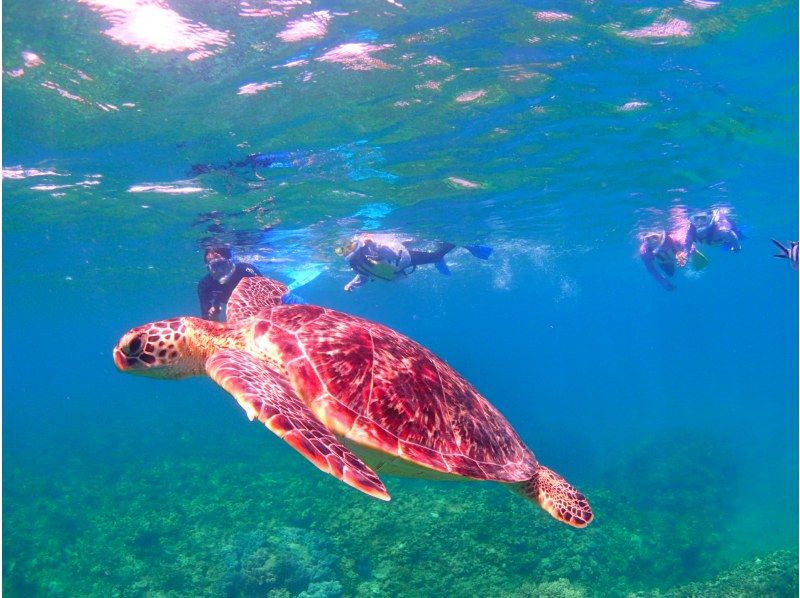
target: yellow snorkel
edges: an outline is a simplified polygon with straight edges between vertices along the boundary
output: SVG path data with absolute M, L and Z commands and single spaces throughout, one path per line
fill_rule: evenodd
M 334 250 L 335 254 L 339 256 L 348 256 L 358 247 L 358 243 L 355 241 L 350 241 L 345 245 L 341 246 L 337 246 Z

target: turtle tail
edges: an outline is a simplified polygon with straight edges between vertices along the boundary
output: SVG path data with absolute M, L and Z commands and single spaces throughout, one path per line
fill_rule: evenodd
M 588 525 L 593 519 L 593 514 L 590 506 L 585 496 L 558 474 L 547 468 L 540 465 L 533 477 L 517 485 L 517 490 L 527 498 L 540 506 L 558 520 L 574 527 L 582 528 Z

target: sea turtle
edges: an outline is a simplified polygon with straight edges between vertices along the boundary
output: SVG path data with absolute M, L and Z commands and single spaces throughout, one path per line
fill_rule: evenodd
M 112 353 L 118 370 L 160 378 L 178 378 L 206 374 L 235 398 L 251 420 L 258 419 L 320 469 L 376 499 L 391 499 L 377 473 L 440 479 L 488 480 L 503 483 L 540 505 L 555 518 L 575 527 L 585 527 L 594 517 L 585 497 L 556 473 L 540 464 L 505 418 L 460 375 L 426 348 L 385 326 L 340 312 L 311 305 L 281 305 L 280 300 L 288 287 L 265 277 L 248 277 L 239 282 L 228 303 L 226 324 L 189 317 L 178 317 L 133 328 L 122 337 Z

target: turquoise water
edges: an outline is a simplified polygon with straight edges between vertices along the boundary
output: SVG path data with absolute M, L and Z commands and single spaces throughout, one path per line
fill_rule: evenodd
M 35 2 L 3 4 L 3 588 L 8 596 L 732 596 L 797 595 L 798 503 L 798 278 L 785 262 L 774 258 L 770 239 L 797 240 L 797 6 L 788 2 L 521 3 L 291 2 L 287 0 L 224 2 Z M 143 322 L 198 312 L 195 284 L 204 274 L 201 243 L 212 236 L 234 243 L 239 254 L 279 280 L 308 265 L 321 274 L 297 290 L 306 300 L 385 323 L 430 348 L 463 374 L 507 417 L 541 462 L 562 474 L 588 496 L 597 519 L 585 530 L 572 530 L 497 485 L 384 479 L 393 501 L 380 503 L 321 473 L 262 427 L 250 424 L 232 398 L 206 378 L 169 382 L 122 375 L 114 367 L 110 350 L 125 331 Z M 701 273 L 678 272 L 671 294 L 651 280 L 637 256 L 640 232 L 665 225 L 675 211 L 727 206 L 748 233 L 740 254 L 703 248 L 711 263 Z M 332 248 L 361 228 L 494 247 L 490 260 L 477 261 L 462 250 L 449 255 L 450 278 L 427 266 L 397 283 L 374 282 L 348 295 L 341 288 L 353 275 Z M 253 173 L 190 175 L 191 165 L 235 162 L 254 152 L 291 153 L 295 162 Z

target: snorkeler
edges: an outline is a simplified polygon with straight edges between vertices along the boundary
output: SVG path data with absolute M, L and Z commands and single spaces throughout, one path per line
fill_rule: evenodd
M 686 236 L 686 246 L 691 247 L 696 243 L 702 243 L 715 246 L 720 246 L 729 251 L 737 252 L 741 250 L 741 241 L 743 237 L 741 231 L 729 217 L 730 212 L 729 208 L 714 208 L 710 212 L 704 211 L 698 212 L 689 216 L 689 226 Z
M 444 256 L 454 249 L 456 245 L 442 241 L 434 251 L 422 251 L 410 249 L 410 241 L 402 241 L 393 235 L 382 235 L 358 234 L 346 246 L 336 248 L 337 255 L 343 255 L 357 275 L 343 287 L 346 292 L 359 287 L 374 279 L 389 281 L 411 274 L 420 265 L 433 263 L 442 274 L 449 275 L 450 271 L 444 261 Z M 475 245 L 463 246 L 479 259 L 488 259 L 492 251 L 490 247 Z
M 676 288 L 668 279 L 674 275 L 676 266 L 685 268 L 689 255 L 685 241 L 676 234 L 667 234 L 664 230 L 648 232 L 642 236 L 642 242 L 639 249 L 639 255 L 649 273 L 666 291 L 671 291 Z
M 204 259 L 209 273 L 198 283 L 198 292 L 202 318 L 221 322 L 222 312 L 233 291 L 242 279 L 247 277 L 262 276 L 257 268 L 251 264 L 233 261 L 230 248 L 222 245 L 214 245 L 206 247 Z M 304 304 L 305 300 L 291 291 L 315 277 L 319 273 L 315 271 L 310 273 L 303 273 L 304 277 L 301 281 L 293 271 L 289 273 L 291 278 L 294 274 L 295 282 L 288 286 L 288 292 L 281 297 L 282 304 Z
M 205 251 L 204 259 L 209 273 L 199 281 L 197 289 L 202 317 L 210 320 L 221 321 L 223 309 L 235 288 L 242 279 L 246 277 L 261 276 L 260 272 L 250 264 L 233 261 L 231 251 L 227 246 L 208 246 Z

